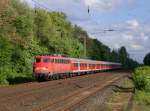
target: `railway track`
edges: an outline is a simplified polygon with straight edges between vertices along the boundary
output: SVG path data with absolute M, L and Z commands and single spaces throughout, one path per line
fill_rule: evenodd
M 19 85 L 11 87 L 1 88 L 0 89 L 0 111 L 52 111 L 59 110 L 57 111 L 67 110 L 72 106 L 79 103 L 81 101 L 96 92 L 101 90 L 112 82 L 127 74 L 126 73 L 114 72 L 102 72 L 104 73 L 90 75 L 80 76 L 74 78 L 57 80 L 41 83 L 35 83 Z
M 0 99 L 1 97 L 0 102 L 2 102 L 7 101 L 12 99 L 16 97 L 27 96 L 40 91 L 41 87 L 43 91 L 44 90 L 48 88 L 49 87 L 51 87 L 51 89 L 60 87 L 60 84 L 64 82 L 65 81 L 66 81 L 65 79 L 61 80 L 61 83 L 59 79 L 59 81 L 53 81 L 50 85 L 49 83 L 50 81 L 44 83 L 43 81 L 43 83 L 39 83 L 39 85 L 37 82 L 31 83 L 27 83 L 26 85 L 26 83 L 22 85 L 30 86 L 29 85 L 37 83 L 36 84 L 38 85 L 36 85 L 37 87 L 32 88 L 34 87 L 28 87 L 28 89 L 22 90 L 19 89 L 18 93 L 16 90 L 14 93 L 4 94 L 6 95 L 0 95 Z M 84 79 L 82 78 L 73 79 L 73 78 L 69 80 L 66 82 L 65 83 L 65 84 L 69 84 L 71 80 L 72 81 L 74 82 L 72 84 L 78 85 L 74 83 L 76 83 L 76 81 L 80 81 L 80 79 L 83 83 L 86 79 L 87 77 L 88 79 L 88 76 L 84 76 Z M 7 92 L 6 90 L 5 92 Z
M 107 87 L 111 84 L 117 80 L 118 80 L 124 76 L 119 76 L 121 77 L 116 77 L 106 83 L 102 85 L 99 85 L 99 83 L 96 83 L 91 86 L 87 87 L 77 91 L 72 94 L 61 98 L 53 103 L 48 102 L 43 104 L 42 106 L 38 107 L 33 109 L 32 111 L 69 111 L 69 109 L 75 105 L 79 104 L 82 101 L 95 93 L 101 90 L 102 90 Z

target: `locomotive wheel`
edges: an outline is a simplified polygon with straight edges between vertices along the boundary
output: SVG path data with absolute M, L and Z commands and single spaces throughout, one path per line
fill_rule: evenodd
M 59 78 L 59 75 L 56 75 L 56 80 L 60 79 Z
M 51 80 L 52 80 L 52 76 L 49 76 L 48 79 Z
M 46 81 L 45 80 L 45 78 L 43 77 L 39 77 L 36 79 L 40 82 Z
M 69 77 L 72 77 L 72 73 L 71 74 L 70 72 Z
M 58 75 L 54 75 L 54 80 L 55 80 L 59 79 Z
M 79 71 L 77 74 L 79 77 L 81 75 Z
M 67 79 L 68 78 L 70 77 L 68 72 L 66 75 Z
M 55 78 L 53 74 L 51 78 L 53 81 Z
M 72 73 L 71 76 L 74 77 L 74 73 Z
M 61 73 L 59 76 L 60 79 L 63 79 L 63 75 Z
M 67 78 L 67 74 L 63 74 L 63 78 Z

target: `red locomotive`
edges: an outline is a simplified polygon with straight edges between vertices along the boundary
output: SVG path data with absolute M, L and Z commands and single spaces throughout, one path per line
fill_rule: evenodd
M 99 61 L 84 59 L 72 58 L 56 55 L 40 55 L 35 57 L 35 63 L 33 65 L 33 75 L 35 79 L 39 80 L 56 79 L 62 78 L 65 77 L 70 77 L 78 75 L 80 75 L 97 72 L 121 68 L 121 64 L 120 63 L 116 63 L 110 62 Z

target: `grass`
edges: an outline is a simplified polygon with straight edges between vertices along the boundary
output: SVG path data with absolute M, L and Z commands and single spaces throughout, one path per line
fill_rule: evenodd
M 141 103 L 143 103 L 150 106 L 150 93 L 148 92 L 141 91 L 137 91 L 135 94 L 135 99 Z
M 148 92 L 140 91 L 136 91 L 135 95 L 134 96 L 133 106 L 131 111 L 150 111 L 150 93 Z
M 129 88 L 133 87 L 133 83 L 130 79 L 126 78 L 125 79 L 120 82 L 122 83 L 119 83 L 119 86 L 121 89 L 115 88 L 116 89 L 113 93 L 111 97 L 110 97 L 106 103 L 106 111 L 112 111 L 121 110 L 126 111 L 128 107 L 129 101 L 132 95 L 132 92 L 128 91 L 130 92 L 126 92 L 122 91 L 122 87 L 123 88 Z

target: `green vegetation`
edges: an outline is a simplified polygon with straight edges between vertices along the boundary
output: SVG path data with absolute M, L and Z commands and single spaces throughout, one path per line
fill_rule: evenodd
M 144 67 L 140 67 L 136 69 L 133 75 L 134 85 L 135 83 L 135 88 L 138 90 L 147 91 L 145 92 L 150 92 L 150 67 L 146 66 L 142 66 Z
M 141 91 L 137 91 L 135 95 L 135 99 L 138 101 L 140 101 L 140 103 L 147 105 L 150 105 L 150 93 L 148 92 Z M 150 107 L 150 106 L 149 106 L 149 107 Z
M 136 91 L 134 98 L 133 104 L 132 111 L 150 111 L 150 93 L 148 92 L 140 91 Z
M 136 69 L 133 75 L 133 79 L 136 90 L 134 98 L 134 105 L 133 109 L 140 109 L 145 111 L 149 111 L 150 103 L 150 67 L 148 66 L 141 66 L 143 67 L 136 68 Z
M 149 54 L 145 54 L 147 55 L 145 56 L 143 61 L 145 65 L 149 65 L 150 67 L 150 53 L 147 53 Z
M 93 39 L 89 37 L 86 31 L 76 25 L 74 26 L 67 20 L 64 13 L 56 12 L 48 12 L 42 9 L 33 9 L 29 7 L 24 3 L 20 2 L 17 0 L 0 0 L 0 84 L 12 84 L 16 83 L 32 81 L 32 64 L 34 60 L 34 56 L 40 54 L 46 54 L 50 53 L 65 54 L 71 57 L 84 58 L 117 62 L 121 62 L 126 69 L 129 65 L 135 67 L 138 63 L 129 58 L 129 57 L 125 47 L 120 48 L 120 49 L 115 51 L 111 51 L 110 48 L 103 44 L 99 41 L 97 39 Z M 86 46 L 87 53 L 85 57 L 84 50 L 84 40 L 86 38 Z

